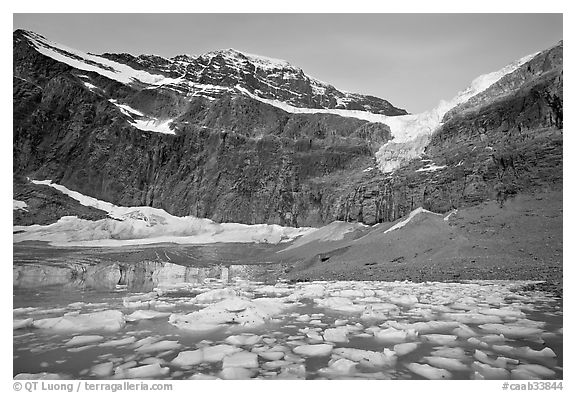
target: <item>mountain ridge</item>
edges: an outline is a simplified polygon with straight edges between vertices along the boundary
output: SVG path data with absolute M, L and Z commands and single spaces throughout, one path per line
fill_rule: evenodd
M 151 55 L 144 55 L 140 61 L 155 61 L 155 67 L 165 67 L 163 73 L 152 74 L 156 69 L 140 70 L 123 63 L 126 68 L 105 62 L 111 59 L 69 52 L 66 56 L 54 49 L 28 44 L 22 32 L 14 33 L 14 174 L 39 179 L 49 179 L 90 196 L 125 206 L 150 206 L 164 209 L 172 215 L 193 215 L 221 222 L 264 223 L 299 226 L 319 226 L 336 219 L 370 224 L 397 219 L 418 206 L 441 213 L 463 204 L 473 204 L 495 197 L 495 185 L 503 179 L 510 182 L 510 190 L 520 193 L 544 186 L 558 187 L 558 176 L 551 171 L 558 166 L 558 146 L 561 142 L 562 70 L 560 45 L 548 72 L 543 72 L 547 50 L 522 63 L 509 74 L 508 94 L 494 100 L 493 92 L 502 87 L 493 81 L 469 109 L 456 106 L 450 119 L 433 119 L 439 126 L 416 143 L 416 154 L 407 151 L 415 146 L 401 147 L 399 153 L 407 156 L 387 174 L 373 169 L 381 163 L 374 156 L 383 146 L 402 139 L 390 122 L 402 122 L 417 115 L 391 116 L 359 110 L 295 107 L 273 91 L 275 99 L 266 99 L 231 81 L 213 85 L 219 76 L 233 74 L 213 67 L 206 73 L 199 72 L 195 83 Z M 508 136 L 518 145 L 511 148 L 502 133 L 518 126 L 516 119 L 522 119 L 521 134 Z M 88 63 L 110 64 L 128 73 L 121 75 Z M 517 177 L 508 178 L 510 159 L 521 169 Z M 220 68 L 231 69 L 221 54 L 212 57 Z M 529 140 L 549 136 L 540 146 L 533 146 Z M 198 71 L 187 56 L 187 72 Z M 310 93 L 300 101 L 313 100 L 312 86 L 306 85 Z M 87 70 L 73 68 L 81 58 Z M 530 159 L 517 155 L 520 151 L 531 153 Z

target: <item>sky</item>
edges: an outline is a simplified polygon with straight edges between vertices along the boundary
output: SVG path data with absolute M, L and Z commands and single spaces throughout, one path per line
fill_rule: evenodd
M 343 90 L 380 97 L 414 114 L 434 108 L 441 99 L 449 99 L 465 88 L 479 75 L 498 70 L 513 61 L 552 46 L 563 39 L 563 14 L 284 14 L 29 14 L 13 15 L 13 27 L 35 31 L 49 39 L 90 53 L 125 52 L 135 55 L 150 54 L 171 57 L 180 54 L 197 55 L 217 49 L 233 48 L 250 53 L 283 59 L 303 69 L 307 74 Z

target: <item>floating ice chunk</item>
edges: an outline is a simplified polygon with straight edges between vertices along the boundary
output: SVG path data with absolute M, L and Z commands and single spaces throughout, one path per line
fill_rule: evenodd
M 425 340 L 434 344 L 439 345 L 447 345 L 452 343 L 457 340 L 458 337 L 455 335 L 432 334 L 431 334 L 427 334 L 422 336 Z
M 486 308 L 478 310 L 479 313 L 487 315 L 493 315 L 504 318 L 524 318 L 525 314 L 520 310 L 508 307 L 503 307 L 501 308 L 492 308 L 486 309 Z
M 35 311 L 39 310 L 38 309 L 37 307 L 24 307 L 22 308 L 17 308 L 13 309 L 13 313 L 14 315 L 18 314 L 29 313 Z
M 218 362 L 223 360 L 225 356 L 241 351 L 241 349 L 234 346 L 223 344 L 207 347 L 191 351 L 181 351 L 176 358 L 172 360 L 172 364 L 179 366 L 189 366 L 199 364 L 205 362 L 211 363 L 212 362 Z
M 356 373 L 356 367 L 357 363 L 348 359 L 341 358 L 336 360 L 329 362 L 329 373 L 333 373 L 337 375 L 348 375 Z
M 491 334 L 490 335 L 486 335 L 481 337 L 481 340 L 488 343 L 501 342 L 503 342 L 507 340 L 504 335 L 500 334 L 499 335 Z
M 180 352 L 175 359 L 173 359 L 171 363 L 177 366 L 191 366 L 196 365 L 202 363 L 204 358 L 202 349 L 196 349 L 198 350 Z
M 388 319 L 390 314 L 398 311 L 398 306 L 394 304 L 382 303 L 375 304 L 370 304 L 366 306 L 360 318 L 366 320 L 373 319 L 380 320 L 384 320 Z
M 489 315 L 481 314 L 473 312 L 467 312 L 465 313 L 447 313 L 443 315 L 443 319 L 454 321 L 465 324 L 477 324 L 498 323 L 502 322 L 501 318 L 497 316 L 493 315 Z
M 336 311 L 354 313 L 359 313 L 364 311 L 365 307 L 364 305 L 357 305 L 353 304 L 352 300 L 348 298 L 342 297 L 329 297 L 322 299 L 315 299 L 315 301 L 318 305 L 320 307 L 331 309 Z
M 376 368 L 388 367 L 392 367 L 396 364 L 397 358 L 395 353 L 387 348 L 382 351 L 384 352 L 377 352 L 352 348 L 336 348 L 333 352 L 334 354 L 359 363 L 364 366 Z
M 428 379 L 440 380 L 441 379 L 448 379 L 452 378 L 452 374 L 448 371 L 443 369 L 436 368 L 426 364 L 411 363 L 406 365 L 406 368 L 416 374 Z
M 122 369 L 117 369 L 114 378 L 117 379 L 158 379 L 165 376 L 169 373 L 170 369 L 167 367 L 162 367 L 158 364 L 151 364 L 137 367 Z
M 264 359 L 270 361 L 277 361 L 281 359 L 285 356 L 284 352 L 276 351 L 262 351 L 264 352 L 259 352 L 258 355 Z
M 112 340 L 102 343 L 99 344 L 100 347 L 110 347 L 126 345 L 136 342 L 136 338 L 132 336 L 127 337 L 122 339 Z
M 480 347 L 483 348 L 487 348 L 491 347 L 485 342 L 480 340 L 475 337 L 471 337 L 469 338 L 468 338 L 467 342 L 474 346 Z
M 426 357 L 423 357 L 423 360 L 433 366 L 449 370 L 456 371 L 461 371 L 468 370 L 468 366 L 467 366 L 457 359 L 437 356 L 430 356 Z
M 540 377 L 526 370 L 519 369 L 514 369 L 512 370 L 511 371 L 511 379 L 516 380 L 537 380 L 541 379 Z
M 541 365 L 535 364 L 523 364 L 518 366 L 515 370 L 523 372 L 527 372 L 540 377 L 545 378 L 550 378 L 556 375 L 555 371 Z
M 325 286 L 321 284 L 305 284 L 296 290 L 294 294 L 289 296 L 296 299 L 303 298 L 317 299 L 325 296 Z
M 426 322 L 404 323 L 399 323 L 395 321 L 388 321 L 380 326 L 389 327 L 401 330 L 406 330 L 411 329 L 415 331 L 420 334 L 437 333 L 451 332 L 455 328 L 459 327 L 460 323 L 452 321 L 430 321 Z
M 447 357 L 457 359 L 464 359 L 466 358 L 465 351 L 461 348 L 455 347 L 457 348 L 442 348 L 432 352 L 431 355 L 436 356 Z
M 392 303 L 404 306 L 410 306 L 415 304 L 419 301 L 417 297 L 414 295 L 401 295 L 403 296 L 396 297 L 392 297 L 389 299 Z
M 186 315 L 176 314 L 172 314 L 169 319 L 170 323 L 180 328 L 195 331 L 206 331 L 218 329 L 233 324 L 238 327 L 255 327 L 263 324 L 273 316 L 281 312 L 287 305 L 284 303 L 282 298 L 260 298 L 252 300 L 244 298 L 229 298 L 218 303 L 212 304 L 201 310 Z
M 397 356 L 403 356 L 413 351 L 418 347 L 419 343 L 402 343 L 394 345 L 393 349 Z
M 130 308 L 147 307 L 154 305 L 157 300 L 158 296 L 158 292 L 150 292 L 146 294 L 136 295 L 130 296 L 123 298 L 123 303 L 124 307 Z
M 141 353 L 158 352 L 181 348 L 181 345 L 176 341 L 163 340 L 154 343 L 143 345 L 135 349 L 135 351 Z
M 375 330 L 374 335 L 380 342 L 391 343 L 401 343 L 414 338 L 417 336 L 416 332 L 413 330 L 404 331 L 402 330 L 398 330 L 394 328 L 388 328 L 388 329 L 376 331 Z
M 125 317 L 126 321 L 131 321 L 144 320 L 161 318 L 166 317 L 170 315 L 170 313 L 165 312 L 161 312 L 153 310 L 138 310 Z
M 230 288 L 224 288 L 222 289 L 214 289 L 200 294 L 195 297 L 194 301 L 200 304 L 213 303 L 221 301 L 230 298 L 235 298 L 238 294 L 234 289 Z
M 228 355 L 223 358 L 223 368 L 233 368 L 237 367 L 252 368 L 258 368 L 258 355 L 254 353 L 246 351 L 241 351 Z
M 332 351 L 333 346 L 328 344 L 307 344 L 305 345 L 301 345 L 294 348 L 293 352 L 299 355 L 310 357 L 315 357 L 328 356 Z
M 548 347 L 546 347 L 541 350 L 534 350 L 529 347 L 513 347 L 506 345 L 493 345 L 492 349 L 497 352 L 508 354 L 514 357 L 539 358 L 553 358 L 557 356 L 554 351 Z
M 221 371 L 219 375 L 222 379 L 229 380 L 242 380 L 251 378 L 257 374 L 257 370 L 240 367 L 224 367 L 222 371 Z
M 30 327 L 32 326 L 34 321 L 33 318 L 29 318 L 25 319 L 14 319 L 13 322 L 13 330 L 21 329 L 23 328 Z
M 306 335 L 312 341 L 323 342 L 324 340 L 324 339 L 319 333 L 315 331 L 313 331 L 306 333 Z M 326 340 L 329 341 L 331 340 Z
M 305 379 L 306 375 L 306 370 L 304 365 L 300 364 L 292 364 L 281 368 L 281 372 L 277 375 L 279 379 Z
M 343 297 L 360 298 L 366 296 L 363 290 L 349 289 L 343 289 L 345 290 L 336 291 L 331 294 L 332 296 L 337 297 Z
M 347 333 L 348 335 L 348 329 L 344 327 L 337 327 L 339 328 L 334 328 L 326 329 L 323 334 L 324 340 L 336 343 L 344 343 L 348 342 Z
M 88 344 L 92 344 L 103 340 L 104 338 L 103 336 L 97 335 L 88 335 L 84 336 L 76 336 L 71 339 L 67 342 L 64 345 L 68 347 L 75 346 L 80 346 Z
M 61 331 L 82 332 L 95 330 L 116 331 L 124 327 L 125 321 L 123 313 L 117 310 L 108 310 L 97 312 L 77 315 L 75 316 L 66 316 L 36 320 L 33 324 L 35 328 L 56 330 Z
M 477 335 L 477 333 L 472 329 L 466 325 L 465 324 L 461 324 L 461 325 L 453 330 L 452 333 L 456 335 L 461 338 L 466 338 L 466 339 Z
M 221 379 L 216 376 L 202 373 L 196 373 L 198 374 L 194 374 L 188 379 L 191 380 L 218 380 Z
M 292 364 L 293 363 L 285 360 L 273 360 L 275 361 L 270 361 L 263 364 L 263 368 L 264 368 L 268 370 L 272 370 L 287 366 Z
M 347 324 L 348 322 L 348 320 L 346 319 L 337 319 L 334 321 L 334 325 L 337 326 L 342 326 Z
M 483 379 L 491 380 L 510 379 L 510 372 L 504 368 L 500 368 L 492 367 L 486 364 L 481 363 L 475 360 L 472 365 L 473 370 L 477 372 L 485 378 Z
M 44 372 L 39 373 L 20 373 L 13 377 L 14 380 L 69 380 L 73 378 L 65 374 L 50 373 Z
M 230 344 L 238 346 L 246 345 L 251 346 L 256 344 L 261 341 L 262 337 L 258 335 L 250 334 L 243 334 L 241 335 L 235 335 L 227 337 L 225 341 Z
M 509 324 L 498 324 L 495 323 L 491 324 L 484 324 L 479 326 L 479 328 L 489 332 L 494 333 L 502 334 L 507 337 L 514 338 L 524 338 L 536 335 L 539 335 L 543 333 L 542 329 Z
M 148 357 L 150 358 L 146 358 L 140 361 L 140 364 L 158 364 L 163 365 L 167 363 L 162 359 L 155 357 Z
M 300 322 L 309 322 L 311 319 L 310 315 L 304 314 L 297 317 L 296 320 Z
M 91 375 L 103 378 L 112 375 L 113 369 L 113 362 L 107 362 L 105 363 L 98 364 L 90 368 L 90 375 Z

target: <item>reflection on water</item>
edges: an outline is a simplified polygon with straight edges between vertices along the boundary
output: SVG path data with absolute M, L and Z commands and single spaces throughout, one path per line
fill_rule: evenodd
M 110 262 L 91 266 L 83 264 L 50 264 L 30 263 L 13 265 L 13 288 L 36 288 L 56 285 L 81 289 L 96 289 L 100 290 L 113 289 L 119 286 L 124 286 L 131 291 L 149 291 L 156 287 L 166 284 L 193 283 L 200 283 L 207 279 L 219 279 L 225 282 L 235 278 L 249 278 L 255 275 L 267 273 L 267 265 L 232 265 L 228 266 L 218 265 L 203 267 L 185 266 L 164 262 L 148 262 L 128 263 Z

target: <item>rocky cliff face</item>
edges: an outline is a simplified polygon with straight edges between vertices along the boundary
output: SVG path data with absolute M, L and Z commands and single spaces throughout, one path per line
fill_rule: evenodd
M 173 214 L 209 217 L 215 220 L 250 223 L 277 223 L 285 225 L 315 225 L 331 220 L 331 207 L 321 200 L 323 194 L 332 195 L 349 173 L 366 167 L 377 147 L 391 138 L 387 125 L 327 113 L 307 114 L 291 114 L 235 91 L 225 91 L 217 98 L 199 95 L 187 96 L 163 85 L 157 88 L 142 87 L 139 82 L 126 84 L 86 70 L 81 70 L 41 54 L 25 33 L 16 32 L 14 66 L 14 169 L 16 174 L 38 179 L 50 179 L 86 194 L 121 205 L 145 205 L 162 208 Z M 172 118 L 171 126 L 162 128 L 156 125 L 164 118 Z M 158 132 L 146 132 L 144 127 L 149 127 Z
M 121 54 L 88 55 L 52 43 L 33 33 L 18 31 L 14 33 L 14 174 L 39 179 L 49 179 L 85 194 L 120 205 L 158 207 L 176 215 L 194 215 L 222 222 L 271 223 L 295 226 L 324 224 L 337 219 L 371 224 L 395 219 L 418 205 L 437 212 L 495 197 L 494 187 L 501 182 L 509 193 L 537 188 L 561 186 L 562 134 L 562 46 L 556 47 L 525 64 L 518 73 L 486 90 L 483 95 L 448 112 L 442 127 L 432 135 L 424 157 L 412 160 L 389 175 L 378 172 L 374 153 L 393 137 L 389 126 L 379 121 L 361 120 L 367 115 L 402 115 L 406 113 L 381 99 L 343 92 L 305 75 L 303 71 L 284 62 L 229 50 L 198 56 L 178 56 L 172 59 Z M 267 102 L 272 99 L 302 110 L 285 111 Z M 338 110 L 361 110 L 362 116 L 338 116 Z
M 506 198 L 518 193 L 539 190 L 562 190 L 562 113 L 563 91 L 562 43 L 550 49 L 542 52 L 483 92 L 451 110 L 444 117 L 444 122 L 438 130 L 432 134 L 422 158 L 413 160 L 389 175 L 375 174 L 369 179 L 350 184 L 346 195 L 340 198 L 338 218 L 372 223 L 395 219 L 420 206 L 433 211 L 442 212 L 463 206 L 470 206 L 489 199 Z

